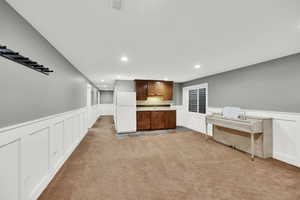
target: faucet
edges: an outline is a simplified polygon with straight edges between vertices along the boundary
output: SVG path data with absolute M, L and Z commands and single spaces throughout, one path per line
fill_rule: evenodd
M 246 113 L 247 112 L 243 111 L 241 113 L 240 119 L 242 120 L 246 120 L 247 118 L 246 117 Z

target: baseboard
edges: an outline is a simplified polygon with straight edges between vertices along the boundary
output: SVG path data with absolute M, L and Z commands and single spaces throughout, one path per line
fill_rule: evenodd
M 300 167 L 300 165 L 299 160 L 298 160 L 293 157 L 289 155 L 287 155 L 283 153 L 277 152 L 273 152 L 273 158 L 274 158 L 278 160 L 289 164 L 292 165 L 299 167 Z

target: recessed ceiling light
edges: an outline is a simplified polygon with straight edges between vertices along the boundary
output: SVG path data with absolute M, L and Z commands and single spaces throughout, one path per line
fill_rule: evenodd
M 118 74 L 117 79 L 121 79 L 121 76 L 119 75 Z
M 202 66 L 198 65 L 195 65 L 194 68 L 196 69 L 198 69 Z
M 104 82 L 104 80 L 101 80 L 101 82 Z
M 122 56 L 121 59 L 121 61 L 125 63 L 129 61 L 128 57 L 126 56 Z

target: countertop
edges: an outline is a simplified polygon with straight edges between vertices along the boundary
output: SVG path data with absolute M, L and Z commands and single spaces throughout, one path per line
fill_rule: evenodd
M 137 109 L 135 110 L 140 111 L 165 111 L 176 110 L 176 108 L 168 107 L 137 107 Z
M 251 115 L 246 115 L 246 119 L 250 119 L 263 120 L 271 120 L 274 118 L 268 117 L 255 116 Z M 210 115 L 206 115 L 209 117 L 210 116 L 214 116 L 214 115 L 218 117 L 223 118 L 221 113 L 213 113 Z

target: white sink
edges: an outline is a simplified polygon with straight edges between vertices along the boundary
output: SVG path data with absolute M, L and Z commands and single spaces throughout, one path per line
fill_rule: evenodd
M 251 133 L 259 133 L 263 132 L 262 121 L 261 119 L 247 118 L 246 120 L 238 119 L 228 119 L 219 114 L 212 114 L 214 115 L 210 115 L 206 116 L 206 122 L 209 124 L 213 124 L 215 125 L 224 127 L 241 131 Z

